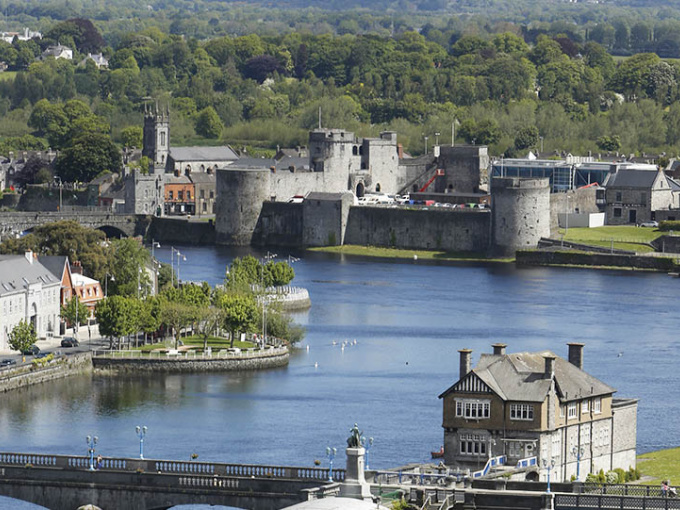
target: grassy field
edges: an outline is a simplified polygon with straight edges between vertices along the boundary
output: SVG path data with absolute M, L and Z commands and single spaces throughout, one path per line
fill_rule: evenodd
M 652 241 L 665 233 L 654 228 L 627 226 L 606 226 L 594 228 L 569 228 L 564 239 L 572 242 L 607 247 L 612 247 L 616 249 L 629 250 L 643 253 L 654 251 L 651 247 L 646 244 Z M 558 230 L 558 237 L 564 234 L 564 229 Z
M 310 248 L 310 251 L 369 257 L 395 259 L 413 260 L 414 258 L 425 260 L 460 261 L 469 261 L 490 262 L 505 263 L 514 261 L 514 258 L 508 258 L 504 259 L 496 258 L 488 258 L 481 254 L 468 252 L 451 252 L 432 250 L 416 250 L 350 245 L 337 246 Z
M 660 484 L 662 480 L 670 480 L 672 486 L 676 487 L 680 486 L 680 448 L 676 448 L 652 452 L 638 456 L 637 461 L 637 466 L 644 478 L 639 483 L 646 484 Z
M 223 338 L 212 336 L 208 338 L 208 346 L 215 350 L 225 349 L 231 347 L 230 340 Z M 137 348 L 133 347 L 132 350 L 139 350 L 143 352 L 150 352 L 157 349 L 168 348 L 174 348 L 174 342 L 168 339 L 164 344 L 162 343 L 150 344 L 138 347 Z M 198 335 L 192 336 L 182 337 L 181 340 L 185 346 L 194 346 L 202 349 L 203 345 L 203 338 Z M 233 346 L 242 349 L 246 349 L 255 347 L 255 344 L 251 342 L 247 342 L 235 341 Z

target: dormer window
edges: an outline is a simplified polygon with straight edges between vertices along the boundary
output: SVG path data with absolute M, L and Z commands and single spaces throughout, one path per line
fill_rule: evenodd
M 486 400 L 485 401 L 461 399 L 456 401 L 456 417 L 462 417 L 468 419 L 488 419 L 490 416 L 490 401 Z

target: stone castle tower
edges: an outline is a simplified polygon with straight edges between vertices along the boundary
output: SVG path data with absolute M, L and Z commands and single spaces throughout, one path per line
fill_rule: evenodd
M 148 157 L 153 163 L 153 168 L 165 168 L 166 166 L 169 153 L 170 121 L 169 109 L 159 112 L 157 104 L 153 112 L 146 111 L 144 116 L 143 139 L 143 146 L 142 155 Z

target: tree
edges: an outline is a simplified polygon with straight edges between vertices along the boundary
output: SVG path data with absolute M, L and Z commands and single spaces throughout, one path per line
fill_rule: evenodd
M 238 290 L 242 292 L 248 292 L 251 286 L 262 283 L 262 270 L 260 261 L 251 255 L 248 255 L 242 258 L 235 258 L 230 265 L 227 270 L 225 281 L 227 288 L 231 290 Z
M 149 258 L 148 251 L 138 240 L 128 238 L 111 241 L 111 249 L 109 271 L 116 278 L 109 283 L 109 294 L 133 297 L 146 296 L 149 292 L 151 281 L 145 268 Z
M 222 310 L 218 307 L 210 306 L 208 307 L 198 307 L 197 310 L 196 317 L 197 327 L 199 334 L 203 339 L 204 344 L 203 347 L 204 353 L 207 348 L 208 338 L 215 333 L 219 329 L 223 322 Z
M 250 78 L 257 81 L 258 83 L 262 83 L 269 77 L 276 73 L 282 75 L 288 74 L 286 70 L 281 64 L 277 58 L 271 55 L 260 55 L 250 59 L 245 63 L 243 73 L 245 78 Z
M 140 148 L 142 145 L 142 140 L 143 130 L 141 126 L 129 126 L 121 129 L 121 141 L 125 147 L 131 148 L 133 147 Z
M 74 327 L 74 333 L 79 326 L 89 318 L 90 313 L 88 307 L 84 304 L 82 302 L 76 293 L 65 305 L 61 306 L 61 317 Z
M 161 324 L 165 324 L 167 328 L 171 330 L 174 340 L 175 350 L 178 346 L 178 338 L 181 329 L 191 323 L 195 313 L 191 307 L 182 303 L 163 300 L 161 303 L 159 316 Z
M 137 332 L 140 324 L 140 303 L 138 299 L 119 296 L 112 296 L 98 302 L 95 309 L 95 316 L 99 325 L 99 330 L 101 334 L 110 338 L 111 344 L 111 348 L 113 348 L 113 338 L 120 338 Z
M 197 116 L 195 129 L 197 134 L 206 138 L 216 139 L 220 137 L 222 132 L 223 126 L 221 121 L 217 113 L 213 107 L 209 106 L 200 111 Z
M 518 131 L 514 142 L 514 148 L 520 151 L 532 148 L 536 146 L 539 140 L 539 132 L 537 126 L 525 126 Z
M 295 273 L 292 267 L 287 262 L 283 261 L 279 262 L 269 261 L 262 267 L 265 287 L 276 286 L 282 286 L 287 285 L 295 278 Z
M 255 327 L 259 316 L 257 303 L 253 297 L 249 295 L 230 293 L 222 296 L 219 305 L 222 311 L 223 327 L 230 331 L 231 345 L 233 347 L 235 337 L 238 332 L 245 331 Z
M 89 182 L 102 173 L 106 171 L 119 174 L 122 169 L 122 159 L 120 151 L 111 140 L 109 136 L 97 133 L 88 133 L 75 139 L 72 145 L 63 150 L 57 159 L 56 166 L 57 172 L 62 179 L 67 182 Z
M 9 345 L 12 350 L 16 350 L 22 352 L 29 350 L 33 346 L 37 340 L 37 336 L 33 324 L 25 321 L 26 320 L 21 320 L 12 330 L 9 334 Z

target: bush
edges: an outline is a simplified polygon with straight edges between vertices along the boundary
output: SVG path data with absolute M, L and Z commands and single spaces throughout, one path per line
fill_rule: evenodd
M 618 483 L 619 479 L 619 474 L 615 471 L 608 471 L 606 474 L 606 483 L 610 484 L 614 484 Z
M 658 228 L 661 231 L 680 231 L 680 221 L 661 221 Z
M 628 473 L 621 468 L 617 468 L 613 470 L 617 475 L 617 479 L 616 483 L 622 484 L 627 482 L 628 480 L 627 479 Z

